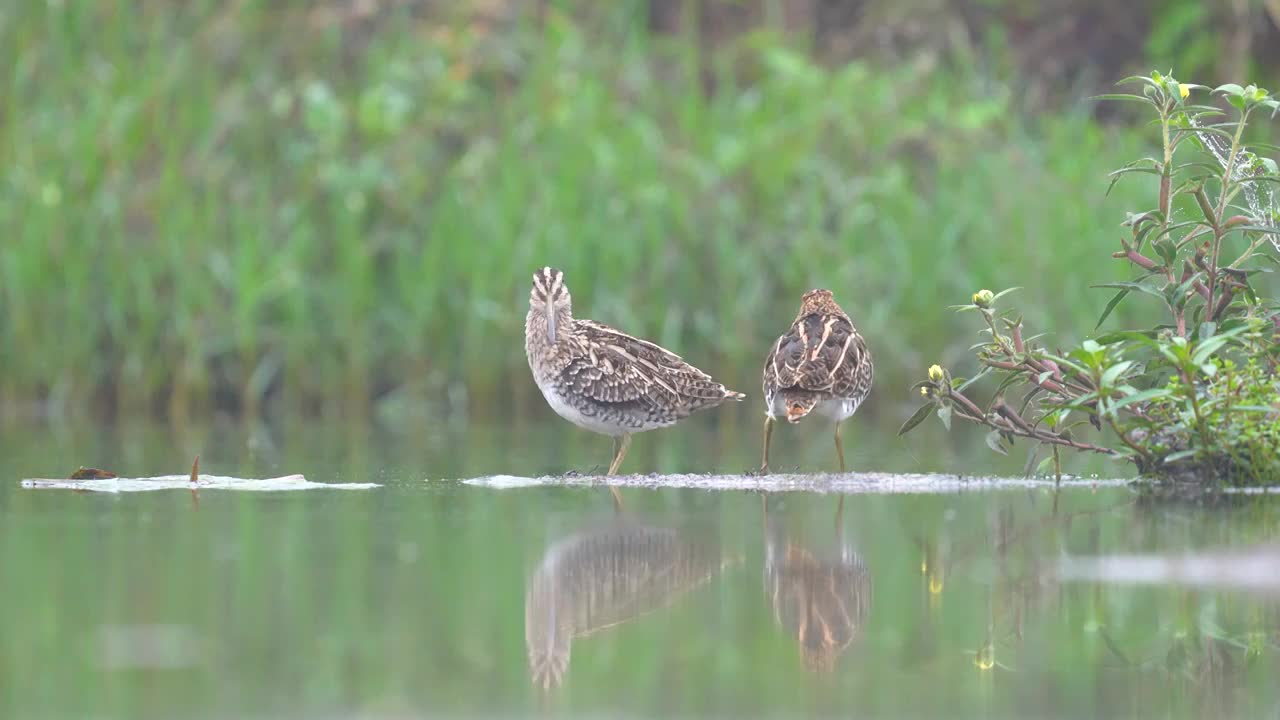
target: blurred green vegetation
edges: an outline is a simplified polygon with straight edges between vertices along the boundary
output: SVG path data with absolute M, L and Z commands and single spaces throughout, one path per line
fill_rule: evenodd
M 1108 265 L 1125 211 L 1150 192 L 1135 180 L 1106 195 L 1107 173 L 1151 145 L 1142 129 L 1098 119 L 1085 98 L 1134 62 L 1182 63 L 1211 75 L 1238 54 L 1239 17 L 1212 34 L 1218 54 L 1204 52 L 1196 23 L 1218 22 L 1177 1 L 1143 3 L 1160 22 L 1142 28 L 1146 58 L 1112 54 L 1076 73 L 1048 67 L 1051 56 L 1119 38 L 1035 46 L 1053 9 L 1013 1 L 956 3 L 930 16 L 931 2 L 906 3 L 935 23 L 923 34 L 890 4 L 871 2 L 842 38 L 812 3 L 809 34 L 793 28 L 795 3 L 753 3 L 765 21 L 715 33 L 716 3 L 461 3 L 452 11 L 427 2 L 274 3 L 263 0 L 197 0 L 181 3 L 5 3 L 0 15 L 0 217 L 5 219 L 0 274 L 0 414 L 154 413 L 193 418 L 215 410 L 256 415 L 271 409 L 357 418 L 373 410 L 521 414 L 539 401 L 527 373 L 521 338 L 530 274 L 545 263 L 565 269 L 577 312 L 662 342 L 739 390 L 755 395 L 764 351 L 791 318 L 803 289 L 830 286 L 869 339 L 881 369 L 869 412 L 899 417 L 907 383 L 931 363 L 960 359 L 972 338 L 944 309 L 981 287 L 1026 283 L 1027 323 L 1074 334 L 1091 326 L 1107 296 L 1082 289 L 1128 275 L 1120 260 Z M 872 24 L 894 38 L 874 52 L 847 51 Z M 1273 38 L 1269 5 L 1248 2 L 1258 37 Z M 1064 18 L 1107 18 L 1104 4 L 1082 0 Z M 1276 71 L 1245 53 L 1243 70 L 1264 86 Z

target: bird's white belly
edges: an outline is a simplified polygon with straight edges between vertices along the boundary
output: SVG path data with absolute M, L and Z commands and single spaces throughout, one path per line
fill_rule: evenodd
M 856 411 L 859 404 L 856 400 L 847 398 L 834 398 L 818 404 L 814 411 L 821 415 L 831 419 L 836 422 L 840 422 L 853 415 Z
M 601 434 L 613 436 L 619 436 L 628 431 L 615 423 L 596 415 L 586 415 L 578 408 L 568 402 L 557 392 L 552 388 L 540 388 L 543 395 L 549 405 L 559 416 L 584 429 Z
M 620 411 L 612 412 L 602 408 L 596 415 L 585 414 L 581 409 L 568 401 L 551 385 L 538 385 L 547 402 L 560 417 L 584 429 L 597 433 L 616 437 L 666 427 L 675 422 L 650 418 L 629 416 Z
M 817 404 L 812 412 L 837 422 L 841 422 L 854 414 L 858 408 L 860 403 L 858 400 L 849 398 L 833 398 Z M 775 395 L 768 413 L 770 417 L 779 418 L 785 418 L 787 414 L 786 404 L 780 393 Z

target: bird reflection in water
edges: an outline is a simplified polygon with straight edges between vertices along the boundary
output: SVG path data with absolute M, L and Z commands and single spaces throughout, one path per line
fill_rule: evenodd
M 860 634 L 868 613 L 871 591 L 871 579 L 861 557 L 843 535 L 843 497 L 837 507 L 833 544 L 817 551 L 800 543 L 789 529 L 772 514 L 767 496 L 763 498 L 766 542 L 765 589 L 777 623 L 797 640 L 806 669 L 816 672 L 832 672 L 839 657 Z
M 607 524 L 576 533 L 551 545 L 528 584 L 525 601 L 525 632 L 530 674 L 534 685 L 547 689 L 560 685 L 569 666 L 572 640 L 630 621 L 670 605 L 688 591 L 709 581 L 721 570 L 723 562 L 718 542 L 698 534 L 641 524 L 620 514 Z

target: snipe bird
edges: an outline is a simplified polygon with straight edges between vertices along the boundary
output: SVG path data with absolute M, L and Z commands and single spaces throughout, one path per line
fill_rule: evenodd
M 766 406 L 761 474 L 768 471 L 770 442 L 775 418 L 782 417 L 794 424 L 814 411 L 835 421 L 834 438 L 841 473 L 846 470 L 839 425 L 854 413 L 870 393 L 874 371 L 872 358 L 864 339 L 854 327 L 849 317 L 835 301 L 830 290 L 816 289 L 804 294 L 798 315 L 787 332 L 778 338 L 766 357 L 763 370 L 763 389 Z
M 672 425 L 696 411 L 714 407 L 728 400 L 742 400 L 745 395 L 731 391 L 673 353 L 653 343 L 632 336 L 601 323 L 573 317 L 570 294 L 561 271 L 546 266 L 534 274 L 526 325 L 526 352 L 532 374 L 545 399 L 556 413 L 579 427 L 613 437 L 613 455 L 607 475 L 616 474 L 629 447 L 632 434 Z

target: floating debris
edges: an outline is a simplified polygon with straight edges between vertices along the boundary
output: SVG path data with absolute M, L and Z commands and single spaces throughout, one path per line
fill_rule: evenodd
M 82 480 L 62 479 L 22 479 L 21 488 L 104 492 L 109 493 L 140 492 L 177 489 L 212 489 L 268 492 L 319 489 L 361 490 L 381 487 L 379 483 L 318 483 L 309 481 L 301 474 L 262 479 L 253 479 L 197 474 L 196 467 L 191 474 L 135 478 L 102 478 Z
M 80 466 L 77 470 L 70 475 L 68 479 L 77 480 L 117 478 L 116 474 L 112 472 L 103 470 L 96 468 Z
M 542 487 L 594 487 L 607 486 L 651 489 L 670 488 L 772 492 L 795 492 L 857 494 L 864 493 L 902 494 L 921 493 L 944 493 L 1022 489 L 1054 489 L 1055 481 L 1015 478 L 975 477 L 935 474 L 852 473 L 833 474 L 771 474 L 763 476 L 740 474 L 663 474 L 599 476 L 573 475 L 530 477 L 507 475 L 493 475 L 460 480 L 463 484 L 498 489 Z M 1082 489 L 1127 487 L 1129 480 L 1068 479 L 1064 477 L 1060 487 Z

